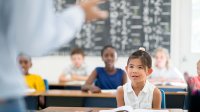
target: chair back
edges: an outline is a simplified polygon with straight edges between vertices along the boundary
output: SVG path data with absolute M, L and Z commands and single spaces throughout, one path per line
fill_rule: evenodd
M 160 89 L 162 98 L 161 104 L 161 108 L 164 109 L 166 108 L 166 99 L 164 90 Z
M 43 79 L 44 81 L 45 86 L 45 90 L 48 91 L 49 90 L 49 86 L 48 81 L 47 79 Z

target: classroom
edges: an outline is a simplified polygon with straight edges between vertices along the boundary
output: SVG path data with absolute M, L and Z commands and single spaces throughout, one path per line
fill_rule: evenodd
M 200 31 L 198 27 L 200 24 L 200 0 L 105 0 L 99 0 L 98 8 L 108 12 L 108 18 L 100 20 L 96 19 L 88 21 L 87 15 L 85 15 L 86 20 L 69 42 L 62 42 L 62 46 L 55 50 L 51 50 L 44 55 L 32 56 L 21 51 L 16 59 L 20 70 L 25 80 L 26 88 L 27 89 L 23 98 L 25 103 L 25 107 L 28 111 L 55 112 L 144 112 L 200 112 Z M 56 13 L 62 13 L 68 9 L 73 8 L 77 3 L 84 14 L 85 8 L 81 9 L 89 0 L 53 0 L 54 5 L 52 10 Z M 0 94 L 0 112 L 3 112 L 3 101 Z M 75 23 L 73 28 L 77 27 Z M 68 35 L 67 32 L 62 34 Z M 74 9 L 75 13 L 78 10 Z M 49 28 L 50 32 L 53 29 Z M 73 15 L 68 14 L 69 17 Z

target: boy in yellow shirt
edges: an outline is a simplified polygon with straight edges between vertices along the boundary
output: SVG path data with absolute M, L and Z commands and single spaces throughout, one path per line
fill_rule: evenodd
M 29 73 L 29 69 L 33 66 L 32 65 L 31 57 L 28 56 L 23 54 L 20 54 L 18 58 L 21 69 L 23 74 L 24 74 L 26 83 L 27 83 L 28 88 L 33 89 L 35 89 L 37 91 L 45 91 L 45 85 L 43 79 L 38 75 Z
M 30 89 L 34 89 L 36 91 L 46 91 L 44 81 L 39 75 L 29 73 L 29 69 L 33 66 L 32 65 L 31 57 L 28 56 L 24 54 L 20 54 L 18 57 L 18 59 L 20 66 L 21 70 L 25 77 L 25 81 L 27 85 L 28 88 Z M 45 108 L 44 107 L 45 102 L 44 97 L 40 96 L 39 99 L 39 104 L 41 108 Z

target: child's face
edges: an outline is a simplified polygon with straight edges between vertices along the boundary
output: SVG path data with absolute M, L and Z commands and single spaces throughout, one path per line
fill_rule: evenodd
M 200 75 L 200 63 L 198 63 L 197 66 L 197 73 L 199 77 Z
M 102 60 L 104 61 L 106 67 L 110 67 L 110 68 L 114 67 L 114 64 L 117 58 L 117 54 L 115 50 L 112 48 L 109 48 L 105 49 L 102 56 Z
M 126 71 L 130 80 L 133 82 L 145 82 L 147 78 L 147 77 L 150 73 L 149 69 L 150 70 L 151 69 L 144 68 L 140 59 L 131 59 L 129 63 L 126 67 Z
M 155 56 L 155 63 L 156 67 L 160 68 L 161 69 L 166 67 L 167 59 L 167 57 L 164 52 L 157 52 Z
M 74 66 L 75 65 L 77 67 L 79 67 L 83 64 L 84 60 L 84 56 L 80 54 L 75 54 L 71 56 L 71 60 Z
M 25 57 L 21 56 L 20 58 L 19 56 L 19 63 L 21 68 L 21 72 L 22 71 L 24 75 L 28 74 L 28 72 L 32 65 L 31 61 Z

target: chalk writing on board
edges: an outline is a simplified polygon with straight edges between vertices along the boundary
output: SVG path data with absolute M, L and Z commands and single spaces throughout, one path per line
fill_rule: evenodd
M 164 47 L 170 50 L 170 39 L 171 35 L 170 31 L 171 17 L 171 0 L 109 0 L 108 2 L 98 5 L 101 9 L 109 11 L 109 18 L 103 21 L 98 21 L 90 23 L 83 25 L 81 32 L 77 34 L 75 39 L 69 44 L 64 45 L 57 53 L 69 53 L 70 49 L 74 47 L 80 47 L 84 49 L 87 54 L 92 55 L 99 55 L 102 48 L 106 45 L 111 44 L 117 48 L 118 54 L 124 56 L 128 56 L 128 55 L 142 46 L 146 48 L 146 50 L 152 52 L 156 47 L 160 46 Z M 57 5 L 56 3 L 57 10 L 64 10 L 67 6 L 76 2 L 75 0 L 57 0 Z

